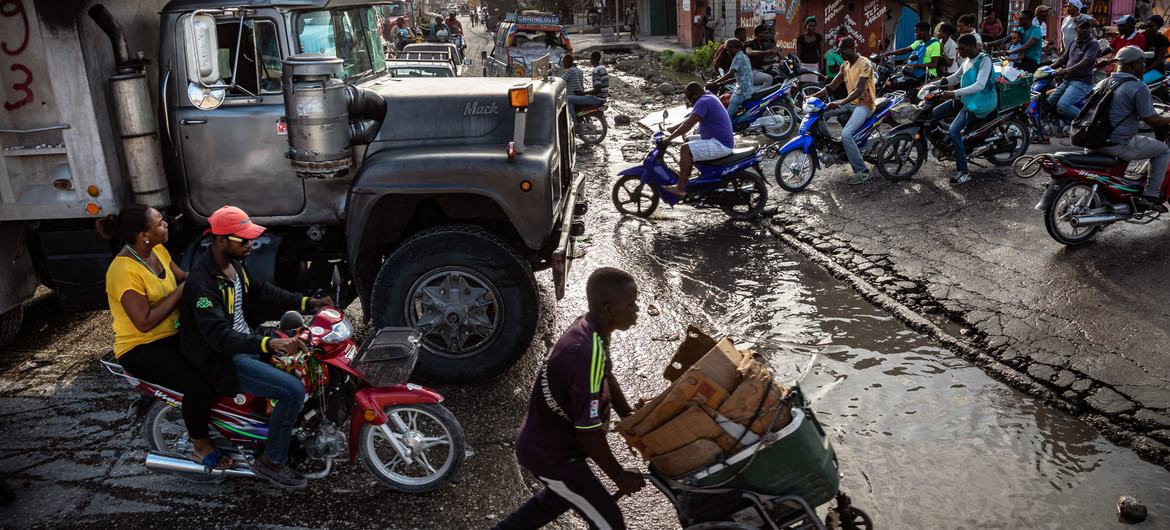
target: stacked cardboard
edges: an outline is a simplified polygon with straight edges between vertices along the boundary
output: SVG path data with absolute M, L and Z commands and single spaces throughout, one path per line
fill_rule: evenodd
M 757 442 L 762 435 L 782 429 L 791 421 L 790 409 L 783 399 L 787 391 L 773 380 L 773 376 L 750 350 L 738 350 L 730 338 L 716 341 L 692 325 L 663 376 L 672 383 L 668 389 L 639 407 L 617 426 L 624 438 L 660 471 L 672 477 L 683 476 L 716 462 L 723 456 Z

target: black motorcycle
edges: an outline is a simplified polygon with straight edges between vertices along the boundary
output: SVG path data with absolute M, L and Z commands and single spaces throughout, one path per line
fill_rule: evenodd
M 948 135 L 950 120 L 934 120 L 933 110 L 944 102 L 938 97 L 944 89 L 933 83 L 922 88 L 918 95 L 921 103 L 914 105 L 904 105 L 893 111 L 898 122 L 906 124 L 895 128 L 887 135 L 878 155 L 876 167 L 885 178 L 895 181 L 909 179 L 922 167 L 929 150 L 940 161 L 954 159 L 953 148 Z M 1007 108 L 1000 108 L 983 118 L 971 118 L 963 136 L 968 160 L 986 159 L 996 166 L 1008 166 L 1027 152 L 1030 145 L 1030 130 L 1026 114 L 1026 104 Z

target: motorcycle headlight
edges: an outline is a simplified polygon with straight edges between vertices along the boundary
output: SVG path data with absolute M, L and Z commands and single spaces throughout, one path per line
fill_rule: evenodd
M 914 120 L 920 108 L 912 104 L 904 103 L 893 108 L 891 111 L 892 116 L 897 123 L 907 123 Z
M 331 331 L 322 338 L 322 342 L 329 344 L 336 344 L 350 338 L 352 334 L 352 326 L 347 317 L 334 325 Z
M 807 102 L 802 105 L 802 112 L 807 115 L 816 111 L 817 110 L 816 106 Z

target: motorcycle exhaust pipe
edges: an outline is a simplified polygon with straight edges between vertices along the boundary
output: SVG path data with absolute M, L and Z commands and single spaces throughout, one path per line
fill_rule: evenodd
M 1131 218 L 1132 216 L 1128 215 L 1106 214 L 1092 215 L 1075 216 L 1070 219 L 1070 223 L 1073 227 L 1082 228 L 1101 225 L 1105 225 Z
M 153 452 L 148 452 L 145 462 L 146 468 L 154 470 L 174 473 L 207 474 L 203 465 L 185 458 L 177 458 Z M 254 473 L 248 467 L 237 467 L 226 470 L 212 470 L 211 475 L 225 475 L 231 477 L 255 477 Z M 237 460 L 237 466 L 241 465 Z

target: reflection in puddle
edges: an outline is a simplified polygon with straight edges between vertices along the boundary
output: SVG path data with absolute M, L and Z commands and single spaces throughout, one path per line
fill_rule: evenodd
M 815 355 L 819 361 L 801 383 L 833 437 L 844 475 L 843 488 L 885 528 L 1100 528 L 1117 526 L 1114 503 L 1120 494 L 1135 495 L 1150 505 L 1151 517 L 1139 527 L 1156 528 L 1167 524 L 1166 510 L 1170 509 L 1170 473 L 1106 441 L 1087 425 L 989 378 L 985 373 L 904 326 L 813 265 L 795 261 L 793 253 L 751 226 L 712 222 L 713 217 L 674 210 L 648 222 L 619 223 L 613 237 L 621 257 L 656 273 L 717 331 L 757 345 L 777 373 L 795 378 Z

